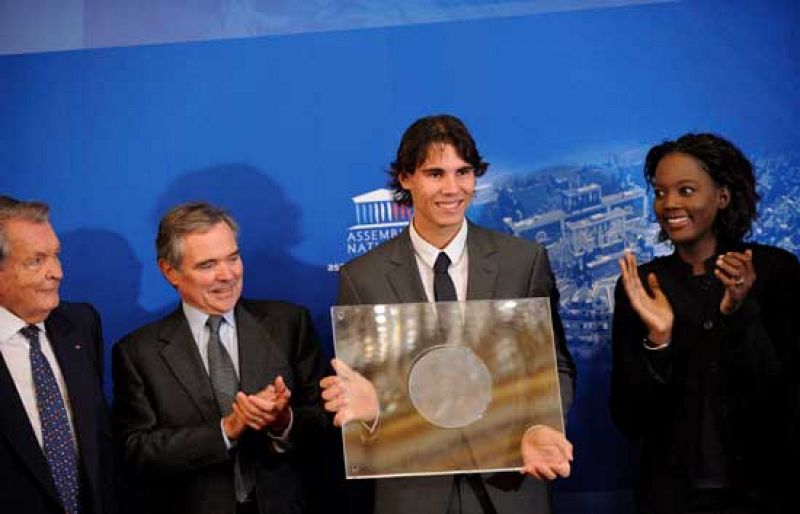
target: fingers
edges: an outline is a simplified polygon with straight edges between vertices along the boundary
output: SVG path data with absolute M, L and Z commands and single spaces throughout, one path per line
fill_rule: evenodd
M 338 411 L 334 418 L 333 422 L 335 427 L 341 427 L 345 425 L 349 421 L 351 417 L 348 413 L 348 409 L 343 409 Z
M 247 397 L 248 405 L 252 408 L 266 413 L 270 413 L 274 410 L 276 406 L 276 402 L 272 399 L 265 399 L 256 395 L 251 395 Z
M 632 303 L 636 303 L 640 297 L 644 292 L 640 281 L 636 259 L 631 251 L 626 250 L 623 257 L 618 262 L 621 270 L 623 287 Z
M 558 463 L 546 463 L 540 462 L 528 464 L 519 471 L 524 474 L 528 474 L 540 480 L 554 480 L 559 477 L 568 478 L 571 473 L 571 464 L 567 461 L 563 461 Z
M 239 391 L 232 406 L 233 411 L 239 416 L 244 419 L 246 424 L 253 429 L 259 430 L 273 421 L 275 417 L 271 410 L 267 410 L 263 408 L 263 403 L 273 404 L 253 395 L 248 396 Z
M 520 471 L 542 480 L 553 480 L 558 477 L 566 477 L 570 475 L 574 448 L 562 432 L 545 425 L 534 425 L 527 430 L 523 436 L 522 449 L 524 466 Z
M 649 286 L 654 297 L 661 296 L 664 294 L 661 289 L 657 276 L 651 271 L 647 276 L 648 286 Z
M 324 395 L 324 390 L 334 386 L 339 385 L 340 381 L 339 377 L 335 375 L 330 375 L 332 376 L 327 376 L 320 380 L 320 386 L 323 390 Z
M 716 271 L 721 273 L 725 278 L 729 278 L 735 281 L 743 277 L 744 271 L 744 263 L 740 256 L 734 253 L 730 252 L 728 254 L 720 255 L 717 259 L 715 264 L 716 266 Z
M 719 256 L 716 261 L 716 266 L 715 273 L 727 287 L 729 283 L 732 285 L 741 285 L 745 283 L 751 284 L 755 277 L 752 261 L 752 251 L 748 249 L 744 252 L 728 252 Z
M 564 437 L 563 443 L 560 448 L 564 456 L 568 462 L 573 462 L 573 456 L 574 448 L 572 444 Z
M 330 383 L 327 387 L 322 390 L 322 398 L 327 401 L 332 400 L 344 395 L 345 393 L 343 386 L 338 382 Z
M 275 394 L 280 395 L 285 394 L 288 390 L 288 389 L 282 377 L 282 376 L 278 375 L 274 383 Z
M 335 387 L 323 391 L 322 395 L 324 402 L 324 407 L 327 412 L 338 412 L 344 404 L 344 399 L 345 397 L 343 389 L 339 387 Z

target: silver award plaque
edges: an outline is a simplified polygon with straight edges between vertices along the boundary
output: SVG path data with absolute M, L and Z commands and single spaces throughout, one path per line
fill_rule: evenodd
M 346 474 L 348 478 L 363 478 L 518 470 L 522 467 L 520 444 L 525 429 L 535 424 L 546 424 L 563 432 L 563 424 L 549 298 L 528 298 L 524 299 L 332 307 L 332 317 L 336 357 L 366 379 L 354 382 L 371 390 L 379 405 L 378 422 L 374 425 L 351 420 L 343 429 Z

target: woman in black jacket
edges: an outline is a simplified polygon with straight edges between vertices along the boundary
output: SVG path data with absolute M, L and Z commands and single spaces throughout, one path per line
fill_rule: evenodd
M 611 409 L 616 425 L 639 445 L 640 457 L 636 488 L 637 510 L 647 514 L 705 512 L 756 513 L 786 511 L 779 493 L 789 468 L 783 453 L 790 444 L 790 414 L 796 399 L 798 329 L 791 318 L 799 316 L 800 266 L 795 255 L 774 247 L 743 242 L 756 216 L 757 195 L 753 167 L 739 149 L 723 138 L 710 134 L 689 134 L 653 147 L 646 156 L 645 176 L 654 193 L 653 208 L 661 228 L 660 239 L 672 241 L 674 252 L 637 267 L 634 255 L 628 251 L 619 263 L 622 273 L 615 292 Z

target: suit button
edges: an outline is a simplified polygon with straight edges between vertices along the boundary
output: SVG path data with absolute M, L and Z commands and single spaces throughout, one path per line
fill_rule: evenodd
M 710 319 L 706 320 L 705 320 L 703 324 L 703 328 L 708 331 L 713 329 L 714 327 L 714 321 Z
M 709 363 L 709 369 L 711 373 L 715 373 L 719 370 L 719 366 L 716 360 Z

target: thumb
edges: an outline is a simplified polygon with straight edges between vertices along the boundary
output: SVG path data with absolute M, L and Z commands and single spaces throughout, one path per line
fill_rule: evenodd
M 654 272 L 650 272 L 647 277 L 648 285 L 652 293 L 655 298 L 663 297 L 664 295 L 663 290 L 662 292 L 659 282 Z
M 333 368 L 337 375 L 341 376 L 346 377 L 352 373 L 352 369 L 346 364 L 341 360 L 337 358 L 333 358 L 331 362 Z

